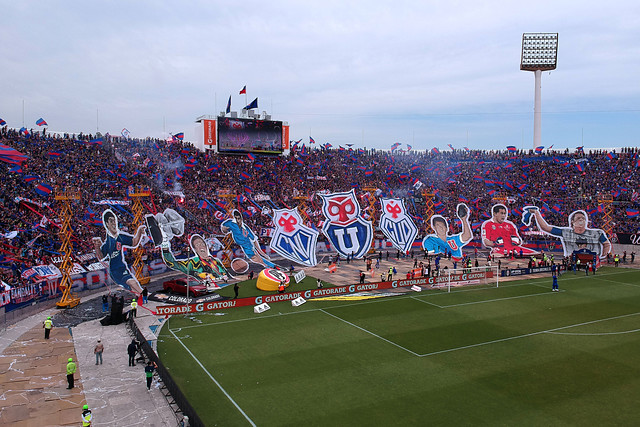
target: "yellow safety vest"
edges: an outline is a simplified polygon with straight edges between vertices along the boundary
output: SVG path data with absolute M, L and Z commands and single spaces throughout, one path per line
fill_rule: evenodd
M 138 305 L 136 301 L 132 301 L 131 304 L 131 309 L 137 309 L 137 308 Z
M 91 424 L 92 419 L 92 415 L 90 411 L 85 412 L 87 413 L 83 413 L 82 418 L 82 426 L 85 427 L 90 426 Z
M 67 365 L 67 375 L 75 373 L 76 369 L 76 366 L 74 362 L 69 362 Z
M 48 319 L 44 321 L 44 325 L 45 329 L 51 329 L 52 327 L 52 321 L 49 319 Z

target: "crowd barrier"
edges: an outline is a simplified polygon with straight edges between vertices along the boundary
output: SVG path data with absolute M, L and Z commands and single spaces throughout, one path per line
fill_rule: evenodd
M 189 417 L 189 426 L 198 427 L 204 427 L 205 425 L 178 386 L 173 379 L 171 375 L 153 349 L 149 341 L 145 337 L 133 321 L 129 324 L 132 328 L 136 341 L 140 343 L 141 350 L 149 361 L 153 361 L 157 366 L 156 371 L 171 397 L 173 401 L 168 403 L 175 403 L 183 414 Z

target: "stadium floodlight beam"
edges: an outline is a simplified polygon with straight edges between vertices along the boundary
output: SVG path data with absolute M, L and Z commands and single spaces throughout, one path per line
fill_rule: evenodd
M 523 33 L 521 61 L 520 69 L 526 71 L 533 71 L 535 74 L 535 94 L 534 117 L 534 135 L 533 148 L 541 147 L 541 75 L 542 71 L 548 71 L 556 69 L 557 60 L 558 38 L 558 33 Z

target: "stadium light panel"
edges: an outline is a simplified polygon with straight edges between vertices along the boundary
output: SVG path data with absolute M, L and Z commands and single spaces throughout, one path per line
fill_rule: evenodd
M 522 40 L 522 49 L 520 70 L 533 71 L 539 70 L 543 71 L 554 70 L 557 64 L 558 33 L 524 33 Z

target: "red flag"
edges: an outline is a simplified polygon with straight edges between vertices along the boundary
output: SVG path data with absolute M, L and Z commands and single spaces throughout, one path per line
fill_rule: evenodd
M 246 84 L 241 91 L 240 90 L 239 94 L 246 94 Z

